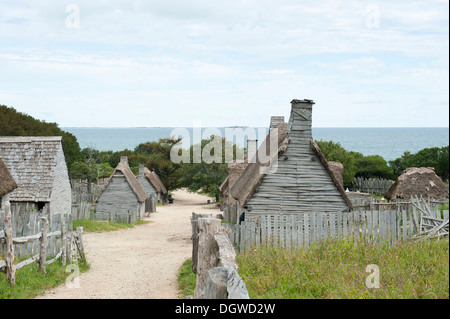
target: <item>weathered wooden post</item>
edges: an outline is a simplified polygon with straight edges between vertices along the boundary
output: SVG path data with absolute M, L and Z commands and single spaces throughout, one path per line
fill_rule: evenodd
M 80 257 L 81 258 L 85 258 L 84 251 L 83 243 L 82 239 L 83 233 L 83 228 L 84 227 L 81 226 L 77 227 L 77 238 L 76 242 L 77 244 Z
M 67 250 L 67 236 L 66 229 L 65 214 L 61 214 L 61 251 L 62 249 L 61 259 L 62 265 L 66 265 L 67 257 L 66 248 Z
M 5 226 L 6 248 L 6 273 L 8 281 L 11 285 L 15 285 L 15 278 L 14 255 L 14 247 L 12 233 L 12 216 L 9 202 L 6 202 L 5 207 Z
M 41 218 L 42 220 L 42 232 L 40 240 L 40 254 L 39 267 L 41 272 L 45 274 L 46 272 L 46 266 L 47 246 L 47 239 L 48 225 L 48 221 L 46 217 L 45 216 Z
M 197 274 L 198 252 L 198 241 L 199 243 L 198 234 L 199 230 L 198 225 L 198 219 L 201 218 L 205 218 L 212 217 L 212 214 L 197 214 L 193 212 L 191 217 L 192 235 L 193 246 L 192 253 L 192 269 L 193 273 Z

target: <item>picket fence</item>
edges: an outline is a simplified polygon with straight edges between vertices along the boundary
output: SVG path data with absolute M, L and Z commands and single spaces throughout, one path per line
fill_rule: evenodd
M 352 184 L 352 188 L 354 191 L 358 191 L 366 193 L 377 194 L 383 194 L 387 192 L 394 182 L 391 180 L 379 178 L 368 178 L 370 179 L 362 178 L 355 178 Z
M 253 213 L 243 222 L 239 225 L 227 224 L 231 230 L 230 239 L 238 251 L 247 250 L 260 245 L 275 244 L 287 248 L 292 247 L 307 246 L 330 239 L 341 239 L 347 237 L 363 237 L 369 240 L 381 240 L 394 243 L 400 240 L 408 240 L 418 233 L 419 227 L 420 211 L 412 204 L 409 209 L 404 209 L 386 210 L 377 210 L 342 212 L 315 212 L 292 214 L 275 214 L 257 215 Z M 449 212 L 443 211 L 443 220 L 449 220 Z M 442 218 L 440 211 L 435 211 L 436 218 Z

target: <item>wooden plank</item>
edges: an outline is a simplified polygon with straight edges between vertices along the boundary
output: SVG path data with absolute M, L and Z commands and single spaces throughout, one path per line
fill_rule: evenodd
M 332 212 L 330 212 L 329 214 L 328 212 L 330 223 L 330 237 L 335 240 L 337 232 L 336 227 L 336 213 Z
M 325 238 L 323 231 L 323 212 L 319 212 L 317 213 L 316 214 L 316 226 L 317 238 L 319 242 L 323 241 Z
M 304 225 L 304 238 L 303 243 L 304 241 L 305 246 L 309 246 L 310 244 L 310 234 L 309 219 L 309 215 L 308 213 L 304 213 L 303 215 L 304 221 L 303 219 Z
M 405 242 L 407 238 L 407 223 L 406 210 L 404 209 L 402 209 L 402 237 Z
M 444 220 L 449 220 L 449 210 L 444 210 L 443 213 Z
M 342 229 L 343 231 L 342 217 L 343 215 L 341 211 L 338 211 L 337 214 L 337 238 L 342 238 Z
M 348 225 L 349 221 L 349 213 L 345 212 L 342 214 L 342 218 L 343 232 L 342 234 L 344 238 L 347 238 L 349 235 Z
M 310 233 L 310 243 L 317 242 L 316 235 L 317 237 L 316 230 L 316 225 L 315 214 L 314 212 L 310 212 L 309 215 Z

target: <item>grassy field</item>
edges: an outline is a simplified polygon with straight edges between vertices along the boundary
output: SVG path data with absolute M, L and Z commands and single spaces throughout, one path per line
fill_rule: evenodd
M 40 272 L 37 263 L 26 266 L 16 271 L 16 286 L 10 286 L 4 273 L 0 273 L 0 299 L 29 299 L 41 294 L 47 289 L 64 284 L 69 275 L 73 274 L 73 270 L 62 265 L 59 260 L 45 268 L 47 272 L 45 275 Z M 111 231 L 132 228 L 149 222 L 140 220 L 132 224 L 107 223 L 103 222 L 88 220 L 77 220 L 73 222 L 73 229 L 82 225 L 85 232 L 96 232 Z M 87 271 L 90 266 L 87 261 L 83 259 L 78 261 L 79 273 Z M 16 258 L 15 263 L 21 262 Z M 0 253 L 0 259 L 4 259 Z
M 449 238 L 438 241 L 434 240 L 401 242 L 394 246 L 383 243 L 372 244 L 350 240 L 328 241 L 308 248 L 282 249 L 278 247 L 258 248 L 238 255 L 236 260 L 239 266 L 238 272 L 246 283 L 250 298 L 255 299 L 396 299 L 404 298 L 413 299 L 423 298 L 434 299 L 449 298 Z M 179 283 L 184 295 L 193 295 L 196 277 L 191 270 L 191 259 L 180 268 Z M 366 280 L 372 272 L 366 272 L 367 265 L 377 265 L 379 270 L 379 288 L 366 288 Z
M 372 244 L 350 240 L 328 241 L 321 244 L 314 245 L 308 249 L 299 248 L 291 250 L 281 249 L 276 247 L 258 248 L 238 256 L 239 273 L 246 283 L 251 298 L 269 298 L 290 299 L 313 298 L 331 298 L 335 299 L 374 298 L 390 299 L 399 298 L 449 298 L 449 238 L 439 241 L 433 240 L 401 242 L 394 246 L 383 243 Z M 380 287 L 370 289 L 366 287 L 366 279 L 372 272 L 366 272 L 366 267 L 373 264 L 378 266 Z

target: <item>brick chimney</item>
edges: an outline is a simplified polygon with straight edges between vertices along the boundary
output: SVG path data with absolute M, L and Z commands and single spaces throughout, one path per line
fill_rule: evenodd
M 312 138 L 312 107 L 315 103 L 311 100 L 306 99 L 302 100 L 298 100 L 294 99 L 291 103 L 291 112 L 288 127 L 289 132 L 293 131 L 297 133 L 299 137 L 304 138 Z

